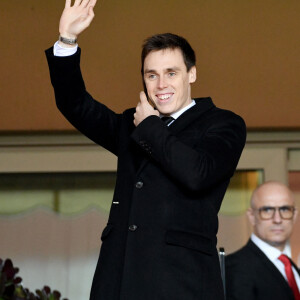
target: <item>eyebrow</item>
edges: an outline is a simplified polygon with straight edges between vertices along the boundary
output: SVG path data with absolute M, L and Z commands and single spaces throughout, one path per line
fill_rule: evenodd
M 174 71 L 178 71 L 182 70 L 178 67 L 174 67 L 170 68 L 167 68 L 166 70 L 167 72 Z M 157 73 L 157 71 L 153 69 L 145 69 L 144 74 L 153 73 Z
M 270 209 L 276 208 L 280 208 L 278 209 L 285 208 L 292 208 L 295 206 L 291 205 L 285 204 L 287 205 L 277 206 L 268 206 L 268 205 L 260 207 L 259 209 L 268 209 L 272 208 Z

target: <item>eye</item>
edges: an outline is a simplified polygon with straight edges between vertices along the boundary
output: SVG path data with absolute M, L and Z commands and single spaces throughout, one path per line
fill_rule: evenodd
M 157 76 L 154 74 L 150 74 L 146 77 L 150 80 L 152 80 L 156 79 Z
M 263 210 L 261 211 L 268 213 L 274 210 L 274 208 L 272 207 L 264 207 L 260 209 Z
M 284 206 L 280 207 L 280 210 L 283 212 L 291 211 L 293 209 L 291 207 L 287 206 Z
M 174 72 L 170 72 L 168 73 L 169 77 L 173 77 L 177 74 Z

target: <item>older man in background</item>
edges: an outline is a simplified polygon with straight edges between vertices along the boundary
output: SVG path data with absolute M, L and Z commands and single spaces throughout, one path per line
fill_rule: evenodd
M 254 192 L 251 199 L 251 206 L 247 212 L 248 219 L 253 227 L 253 233 L 249 241 L 243 248 L 227 257 L 226 262 L 226 281 L 227 299 L 246 300 L 300 300 L 300 296 L 299 292 L 300 282 L 299 270 L 289 257 L 288 241 L 292 233 L 298 212 L 295 206 L 295 202 L 293 194 L 284 184 L 272 181 L 260 185 Z

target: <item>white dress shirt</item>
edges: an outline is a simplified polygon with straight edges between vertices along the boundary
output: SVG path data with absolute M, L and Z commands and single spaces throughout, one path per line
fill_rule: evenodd
M 58 41 L 54 44 L 53 50 L 54 56 L 58 56 L 63 57 L 72 55 L 76 53 L 78 48 L 78 44 L 77 44 L 73 47 L 64 47 L 59 44 Z
M 252 234 L 251 237 L 252 242 L 262 251 L 275 266 L 280 272 L 284 277 L 287 281 L 287 279 L 283 262 L 282 262 L 277 258 L 282 254 L 284 254 L 290 257 L 290 253 L 289 248 L 287 244 L 282 252 L 276 248 L 270 245 L 259 238 L 254 234 Z M 300 291 L 300 277 L 298 273 L 292 265 L 292 267 L 294 275 L 299 291 Z
M 188 105 L 184 107 L 180 110 L 170 115 L 170 116 L 174 118 L 174 120 L 173 120 L 166 126 L 169 126 L 182 114 L 187 110 L 196 104 L 195 100 L 193 99 L 192 98 L 192 102 Z M 164 117 L 164 115 L 160 115 L 160 117 Z

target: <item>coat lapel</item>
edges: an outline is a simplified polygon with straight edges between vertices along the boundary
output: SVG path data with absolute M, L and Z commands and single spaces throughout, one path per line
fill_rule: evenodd
M 176 135 L 178 133 L 183 130 L 197 119 L 203 114 L 211 109 L 215 107 L 210 97 L 207 98 L 197 98 L 195 99 L 196 103 L 196 105 L 195 105 L 186 111 L 181 115 L 169 126 L 172 133 Z
M 292 265 L 295 269 L 299 275 L 300 277 L 300 270 L 296 264 L 290 259 Z
M 255 252 L 256 255 L 260 257 L 262 262 L 267 270 L 271 273 L 274 278 L 279 284 L 279 281 L 281 285 L 284 286 L 288 293 L 292 296 L 292 291 L 287 282 L 280 272 L 279 271 L 275 266 L 261 250 L 250 240 L 249 240 L 247 245 L 251 251 Z

